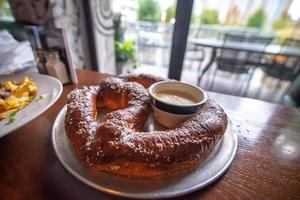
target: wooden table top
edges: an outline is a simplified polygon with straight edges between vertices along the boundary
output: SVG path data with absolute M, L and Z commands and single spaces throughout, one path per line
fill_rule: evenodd
M 175 199 L 278 199 L 300 199 L 300 113 L 295 109 L 256 100 L 208 92 L 209 96 L 217 101 L 225 110 L 238 131 L 238 148 L 236 156 L 230 168 L 218 181 L 203 189 Z M 82 183 L 67 172 L 62 166 L 56 157 L 51 144 L 51 131 L 52 125 L 59 111 L 66 104 L 66 95 L 77 85 L 69 85 L 64 87 L 63 93 L 59 100 L 46 112 L 28 124 L 8 135 L 0 139 L 0 199 L 62 199 L 66 200 L 85 199 L 120 199 L 93 189 Z M 96 84 L 107 75 L 89 71 L 77 71 L 80 85 L 91 85 Z

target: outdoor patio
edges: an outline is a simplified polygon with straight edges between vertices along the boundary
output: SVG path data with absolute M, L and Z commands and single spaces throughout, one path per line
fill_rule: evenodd
M 282 83 L 280 87 L 276 87 L 277 80 L 270 78 L 263 80 L 264 72 L 257 68 L 251 81 L 245 97 L 259 99 L 271 102 L 276 103 L 280 102 L 282 96 L 290 84 L 287 82 Z M 242 75 L 237 75 L 235 76 L 232 74 L 224 72 L 218 72 L 215 77 L 214 87 L 210 89 L 210 85 L 212 77 L 212 69 L 209 73 L 205 74 L 199 86 L 206 90 L 237 96 L 242 96 L 241 87 L 246 87 L 243 83 L 246 77 Z M 195 62 L 185 61 L 182 73 L 181 80 L 182 81 L 193 84 L 197 84 L 198 80 L 198 74 L 197 69 L 199 66 L 199 62 L 193 61 Z M 134 73 L 150 73 L 158 76 L 167 77 L 168 75 L 168 68 L 157 65 L 142 64 L 134 70 Z M 203 62 L 204 65 L 210 56 L 209 55 L 209 50 L 206 50 L 206 58 Z M 215 64 L 213 64 L 213 68 L 215 69 Z M 164 53 L 159 55 L 165 55 Z

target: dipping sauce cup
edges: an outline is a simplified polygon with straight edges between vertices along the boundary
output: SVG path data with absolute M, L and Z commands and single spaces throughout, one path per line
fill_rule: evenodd
M 169 128 L 173 128 L 180 122 L 198 112 L 201 107 L 207 100 L 207 96 L 203 89 L 196 86 L 190 84 L 177 81 L 161 81 L 163 82 L 158 82 L 150 86 L 149 90 L 149 94 L 151 99 L 151 103 L 153 108 L 154 116 L 155 120 L 162 125 Z

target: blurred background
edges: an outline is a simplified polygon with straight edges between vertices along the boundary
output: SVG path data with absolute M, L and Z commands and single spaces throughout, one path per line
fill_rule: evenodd
M 72 51 L 73 62 L 76 68 L 85 68 L 110 73 L 148 73 L 160 76 L 166 77 L 170 74 L 172 59 L 176 59 L 176 55 L 172 58 L 171 53 L 176 46 L 173 39 L 175 23 L 180 27 L 176 29 L 177 34 L 187 33 L 187 40 L 184 45 L 184 59 L 179 76 L 182 81 L 198 85 L 207 90 L 290 105 L 298 105 L 300 82 L 299 72 L 300 42 L 300 0 L 197 0 L 191 1 L 192 9 L 181 7 L 184 3 L 178 4 L 181 0 L 116 0 L 112 1 L 104 0 L 86 2 L 78 0 L 63 1 L 47 0 L 25 3 L 20 0 L 0 0 L 0 17 L 2 28 L 13 22 L 66 28 Z M 188 31 L 183 28 L 184 24 L 176 19 L 187 15 Z M 35 13 L 33 17 L 28 15 L 28 11 Z

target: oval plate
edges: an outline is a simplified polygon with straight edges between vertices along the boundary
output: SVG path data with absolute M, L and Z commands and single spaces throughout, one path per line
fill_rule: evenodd
M 54 123 L 52 133 L 52 141 L 54 150 L 58 158 L 62 164 L 71 174 L 84 183 L 98 190 L 117 196 L 146 199 L 165 198 L 180 196 L 202 188 L 217 180 L 229 167 L 235 155 L 237 148 L 237 132 L 232 127 L 231 123 L 229 123 L 226 132 L 218 144 L 201 165 L 194 170 L 186 174 L 174 177 L 149 179 L 144 179 L 128 178 L 102 172 L 94 172 L 83 166 L 74 153 L 68 139 L 64 129 L 64 121 L 66 109 L 66 105 L 58 115 Z M 151 118 L 148 125 L 152 130 L 155 126 L 152 118 Z
M 0 76 L 0 82 L 7 81 L 16 81 L 18 82 L 23 80 L 24 76 L 27 76 L 33 81 L 37 84 L 37 93 L 35 98 L 25 107 L 16 113 L 15 118 L 16 120 L 12 123 L 8 123 L 8 119 L 4 119 L 0 121 L 0 137 L 4 136 L 26 124 L 47 110 L 51 105 L 57 101 L 61 94 L 63 89 L 62 85 L 60 81 L 50 76 L 42 75 L 38 73 L 31 73 L 27 74 L 18 74 L 6 76 Z M 42 95 L 43 97 L 42 99 L 38 98 Z

